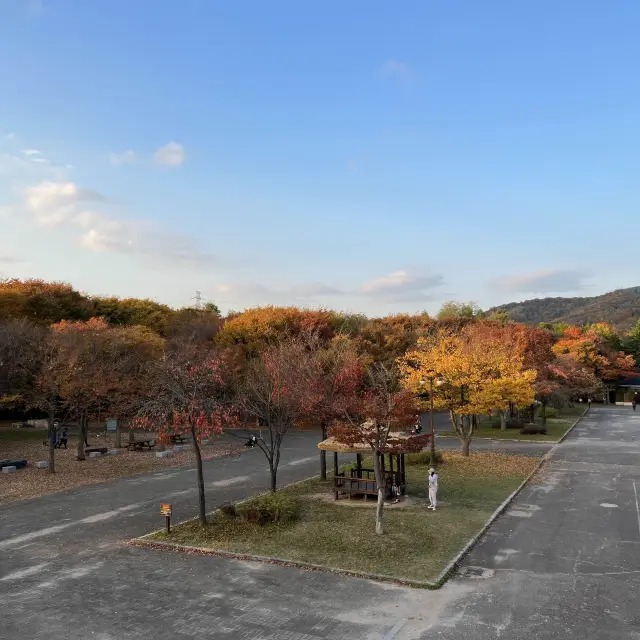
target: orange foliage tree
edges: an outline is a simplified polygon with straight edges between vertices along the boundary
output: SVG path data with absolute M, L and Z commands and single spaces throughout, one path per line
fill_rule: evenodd
M 231 317 L 226 320 L 216 340 L 219 345 L 228 347 L 237 346 L 241 348 L 248 357 L 254 357 L 266 349 L 289 337 L 295 337 L 313 333 L 318 335 L 325 342 L 335 335 L 336 327 L 340 325 L 340 317 L 331 311 L 323 310 L 306 310 L 295 307 L 283 307 L 267 306 L 247 310 Z

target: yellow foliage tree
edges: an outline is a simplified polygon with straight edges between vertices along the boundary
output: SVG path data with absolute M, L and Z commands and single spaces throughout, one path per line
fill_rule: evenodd
M 497 410 L 504 416 L 502 425 L 506 427 L 506 413 L 511 405 L 527 405 L 534 401 L 535 370 L 525 369 L 523 347 L 510 338 L 510 334 L 500 325 L 479 323 L 470 325 L 455 333 L 447 330 L 441 330 L 431 336 L 419 339 L 416 349 L 406 354 L 400 361 L 406 387 L 416 393 L 425 391 L 425 380 L 432 380 L 434 409 L 449 411 L 453 427 L 461 441 L 463 455 L 468 455 L 476 422 L 475 416 Z

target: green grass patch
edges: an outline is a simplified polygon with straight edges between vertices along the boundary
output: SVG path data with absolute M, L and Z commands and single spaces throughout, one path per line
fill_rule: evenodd
M 474 431 L 474 437 L 481 438 L 489 438 L 499 440 L 512 440 L 556 442 L 570 429 L 577 419 L 585 410 L 587 406 L 576 406 L 562 409 L 557 411 L 557 417 L 547 419 L 547 434 L 521 434 L 519 428 L 513 428 L 502 431 L 500 427 L 500 418 L 497 414 L 490 418 L 486 416 L 480 417 L 478 426 Z M 450 431 L 441 435 L 457 436 L 456 432 Z M 542 420 L 538 418 L 535 423 L 540 424 Z
M 446 451 L 443 464 L 437 468 L 440 479 L 439 508 L 435 513 L 427 509 L 427 465 L 407 466 L 407 497 L 406 504 L 385 508 L 383 536 L 374 535 L 375 507 L 374 500 L 364 503 L 358 500 L 333 502 L 330 483 L 314 479 L 283 489 L 279 492 L 301 506 L 295 521 L 284 524 L 260 524 L 217 512 L 209 516 L 207 527 L 202 527 L 196 520 L 175 526 L 170 535 L 158 531 L 149 539 L 252 555 L 258 555 L 322 565 L 334 568 L 421 581 L 434 581 L 448 563 L 483 525 L 493 512 L 533 469 L 538 462 L 536 458 L 484 453 L 476 453 L 465 459 L 458 452 Z

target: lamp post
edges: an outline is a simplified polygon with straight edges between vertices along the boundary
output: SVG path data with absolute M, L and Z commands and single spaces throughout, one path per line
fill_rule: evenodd
M 435 376 L 433 375 L 428 376 L 429 382 L 429 388 L 430 408 L 429 415 L 431 436 L 430 447 L 430 451 L 431 465 L 435 467 L 436 461 L 435 434 L 434 419 L 434 409 L 433 386 Z M 425 382 L 424 380 L 420 380 L 420 384 L 424 389 Z M 438 380 L 437 385 L 443 384 L 441 380 Z

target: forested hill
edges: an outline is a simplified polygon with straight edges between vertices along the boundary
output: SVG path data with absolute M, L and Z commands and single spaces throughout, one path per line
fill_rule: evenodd
M 487 313 L 504 311 L 508 313 L 513 320 L 530 324 L 537 324 L 541 322 L 556 323 L 565 323 L 576 325 L 599 322 L 606 322 L 612 324 L 621 331 L 626 331 L 636 324 L 640 317 L 640 286 L 618 290 L 594 297 L 579 297 L 567 298 L 563 297 L 535 299 L 517 303 L 511 303 L 492 308 Z

